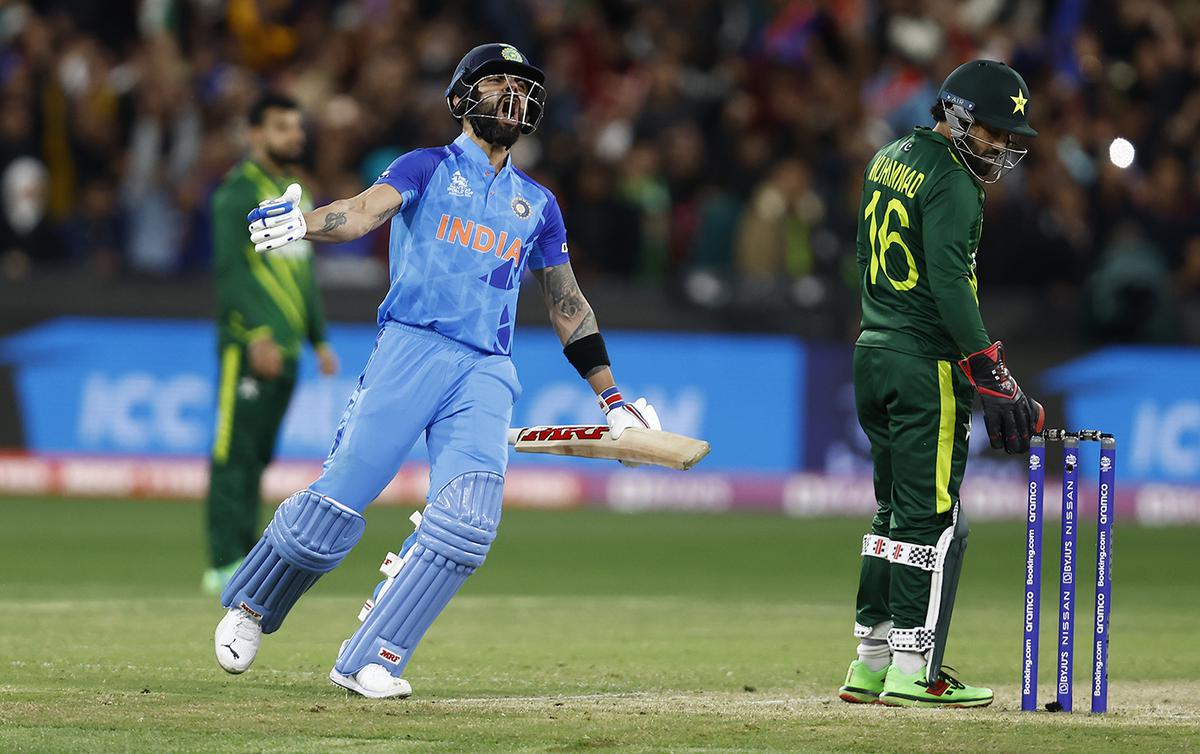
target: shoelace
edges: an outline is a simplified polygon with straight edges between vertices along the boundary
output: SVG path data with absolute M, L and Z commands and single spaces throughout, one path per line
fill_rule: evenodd
M 946 671 L 958 672 L 955 668 L 948 666 L 943 666 L 939 672 L 939 680 L 944 681 L 952 688 L 961 690 L 965 688 L 965 684 Z
M 235 625 L 235 635 L 239 638 L 245 641 L 251 642 L 255 640 L 260 630 L 258 622 L 253 619 L 250 615 L 242 611 Z

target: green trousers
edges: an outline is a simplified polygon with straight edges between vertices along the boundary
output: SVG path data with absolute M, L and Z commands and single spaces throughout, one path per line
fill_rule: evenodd
M 262 535 L 259 523 L 262 472 L 273 457 L 277 435 L 295 385 L 297 364 L 295 358 L 285 358 L 283 374 L 276 379 L 265 380 L 252 375 L 247 362 L 245 347 L 237 343 L 222 343 L 220 349 L 220 371 L 218 385 L 218 406 L 210 468 L 210 484 L 206 502 L 206 518 L 211 566 L 218 568 L 235 562 L 245 556 Z
M 877 510 L 872 522 L 871 533 L 894 540 L 923 545 L 935 544 L 943 531 L 952 524 L 952 507 L 958 503 L 960 485 L 965 471 L 971 411 L 976 392 L 956 364 L 884 349 L 858 346 L 853 361 L 857 415 L 870 442 Z M 890 619 L 896 628 L 911 628 L 925 625 L 932 573 L 912 566 L 894 563 L 876 556 L 863 556 L 857 600 L 856 623 L 869 627 Z

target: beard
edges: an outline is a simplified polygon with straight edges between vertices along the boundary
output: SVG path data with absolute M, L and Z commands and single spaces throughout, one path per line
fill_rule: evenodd
M 510 150 L 520 136 L 520 126 L 515 123 L 509 124 L 492 117 L 472 115 L 469 119 L 474 133 L 489 144 L 501 146 Z
M 966 137 L 958 150 L 971 170 L 982 179 L 992 178 L 1001 168 L 999 162 L 1006 150 L 996 147 L 990 142 L 977 138 Z M 981 151 L 976 151 L 974 147 L 982 147 Z
M 270 160 L 281 167 L 288 166 L 293 166 L 299 163 L 304 148 L 294 149 L 286 149 L 280 150 L 267 147 L 264 151 Z
M 475 134 L 489 144 L 501 146 L 510 150 L 521 134 L 519 123 L 508 123 L 500 120 L 496 117 L 500 112 L 503 105 L 507 111 L 519 108 L 512 107 L 517 103 L 515 99 L 510 100 L 504 96 L 491 96 L 490 101 L 490 106 L 487 111 L 468 116 Z
M 999 165 L 972 152 L 966 149 L 966 153 L 962 155 L 974 173 L 982 178 L 991 178 L 999 169 Z M 994 159 L 995 155 L 987 154 L 986 157 Z

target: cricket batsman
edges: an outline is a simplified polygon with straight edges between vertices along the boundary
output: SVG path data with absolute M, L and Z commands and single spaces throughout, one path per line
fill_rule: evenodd
M 364 533 L 363 511 L 392 479 L 419 435 L 425 435 L 431 469 L 426 507 L 413 534 L 383 566 L 387 577 L 364 609 L 362 624 L 342 646 L 330 675 L 331 682 L 369 698 L 406 697 L 412 688 L 401 676 L 424 633 L 465 581 L 484 561 L 497 532 L 508 453 L 507 436 L 512 408 L 522 391 L 510 357 L 519 283 L 526 268 L 538 280 L 566 358 L 594 390 L 614 437 L 630 426 L 660 429 L 656 413 L 643 399 L 627 404 L 616 387 L 604 341 L 572 271 L 562 215 L 554 195 L 513 165 L 509 152 L 520 136 L 535 131 L 546 107 L 545 75 L 512 45 L 495 43 L 475 47 L 458 63 L 445 94 L 451 116 L 461 124 L 461 134 L 450 144 L 400 155 L 363 193 L 306 213 L 299 207 L 300 186 L 290 185 L 280 198 L 263 203 L 248 215 L 252 242 L 267 256 L 300 239 L 337 242 L 358 238 L 390 220 L 390 289 L 379 309 L 376 345 L 347 404 L 320 478 L 282 503 L 261 537 L 220 597 L 227 612 L 215 630 L 217 662 L 230 673 L 242 673 L 252 664 L 263 634 L 275 632 L 303 593 L 342 561 Z
M 1043 430 L 1043 408 L 1023 393 L 1006 365 L 1004 346 L 987 335 L 978 307 L 975 262 L 982 225 L 983 187 L 1006 175 L 1027 152 L 1014 144 L 1014 137 L 1036 137 L 1028 121 L 1030 91 L 1021 76 L 1003 63 L 976 59 L 957 68 L 944 81 L 932 110 L 935 128 L 920 128 L 879 150 L 865 170 L 857 243 L 863 315 L 853 362 L 857 416 L 871 444 L 877 512 L 864 539 L 854 634 L 860 641 L 839 696 L 847 702 L 910 706 L 977 707 L 992 703 L 992 690 L 965 684 L 942 669 L 942 661 L 968 533 L 958 495 L 966 464 L 972 405 L 978 392 L 991 446 L 1014 455 L 1028 450 L 1031 434 Z
M 280 194 L 291 181 L 289 175 L 301 156 L 305 138 L 300 109 L 292 99 L 273 93 L 265 93 L 248 112 L 249 156 L 229 172 L 211 200 L 214 241 L 214 286 L 218 305 L 219 393 L 205 513 L 211 562 L 201 584 L 206 593 L 219 595 L 245 555 L 258 540 L 261 474 L 273 457 L 278 431 L 296 383 L 297 366 L 303 342 L 312 343 L 321 373 L 331 376 L 338 368 L 337 356 L 326 342 L 324 318 L 315 276 L 311 243 L 297 243 L 278 253 L 257 255 L 245 232 L 245 209 Z

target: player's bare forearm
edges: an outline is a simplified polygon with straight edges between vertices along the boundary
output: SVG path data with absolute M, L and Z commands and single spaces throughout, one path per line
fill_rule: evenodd
M 599 332 L 595 314 L 581 291 L 569 262 L 533 271 L 533 275 L 542 289 L 551 322 L 562 344 L 566 346 L 582 338 Z M 614 384 L 611 370 L 605 365 L 593 369 L 585 377 L 598 393 Z
M 356 239 L 370 232 L 392 218 L 402 207 L 401 196 L 392 186 L 378 183 L 353 198 L 339 200 L 305 214 L 305 222 L 308 228 L 305 238 L 313 241 L 324 242 L 343 242 Z
M 616 385 L 610 366 L 600 366 L 590 371 L 587 377 L 587 381 L 597 395 Z

